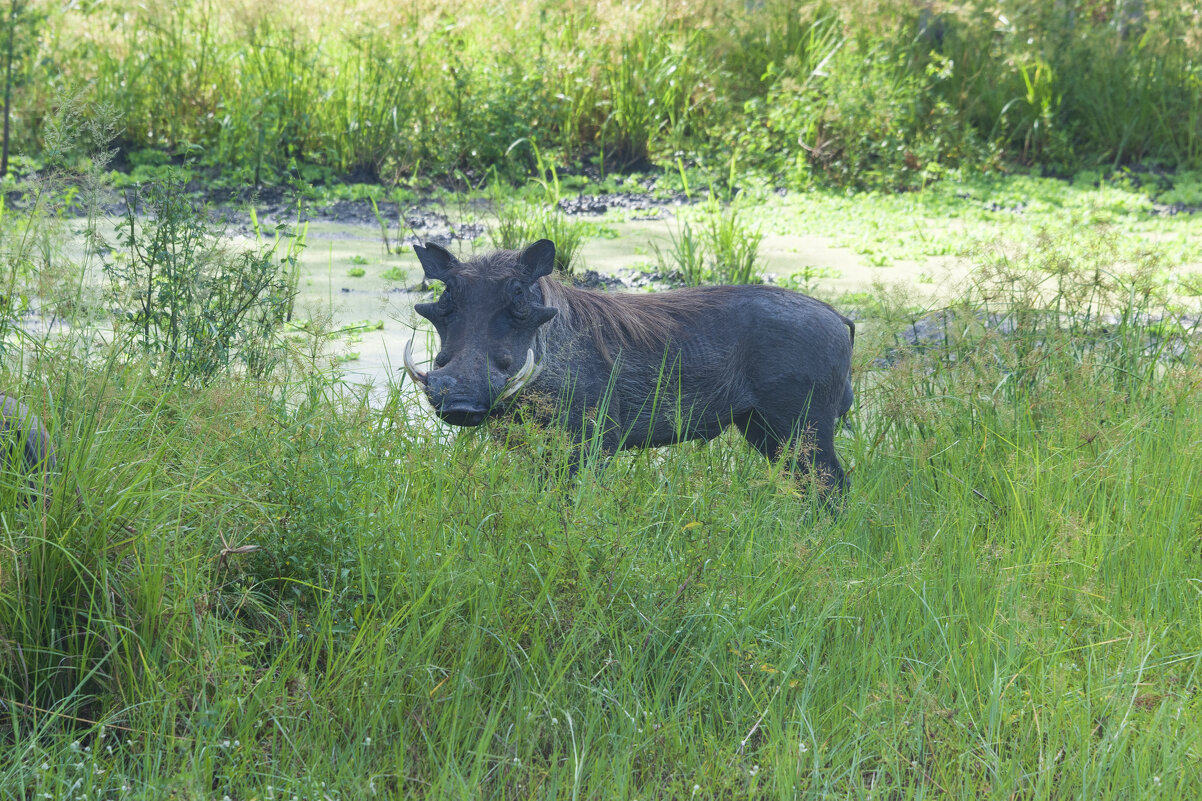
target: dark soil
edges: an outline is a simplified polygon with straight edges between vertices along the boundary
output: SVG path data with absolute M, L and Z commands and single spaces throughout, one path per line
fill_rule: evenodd
M 649 216 L 637 216 L 633 219 L 661 219 L 665 207 L 686 205 L 690 202 L 689 198 L 681 192 L 666 198 L 656 197 L 650 194 L 638 193 L 609 193 L 599 195 L 583 195 L 561 199 L 558 204 L 560 210 L 569 215 L 601 215 L 612 209 L 637 210 L 655 212 Z

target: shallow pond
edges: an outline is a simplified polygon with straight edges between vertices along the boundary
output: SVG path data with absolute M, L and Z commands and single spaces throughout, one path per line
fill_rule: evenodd
M 401 252 L 386 253 L 378 226 L 312 221 L 307 231 L 307 247 L 303 255 L 297 311 L 298 317 L 330 317 L 333 329 L 355 328 L 339 337 L 334 351 L 348 380 L 382 382 L 400 368 L 402 351 L 412 332 L 418 331 L 414 349 L 420 360 L 428 358 L 429 326 L 412 312 L 412 305 L 420 300 L 419 294 L 407 290 L 422 280 L 420 265 L 408 246 Z M 967 270 L 950 257 L 936 256 L 925 260 L 899 259 L 880 266 L 830 236 L 765 233 L 759 248 L 763 274 L 783 278 L 809 269 L 814 276 L 809 291 L 831 301 L 845 293 L 869 291 L 877 283 L 913 285 L 922 296 L 936 297 Z M 605 275 L 623 274 L 655 266 L 654 244 L 666 251 L 676 222 L 669 214 L 657 220 L 604 221 L 606 235 L 591 238 L 581 247 L 579 271 L 594 270 Z M 464 256 L 490 249 L 486 240 L 454 243 L 448 246 Z
M 1170 276 L 1196 277 L 1202 287 L 1202 241 L 1196 214 L 1163 214 L 1140 195 L 1110 186 L 1080 187 L 1053 180 L 1018 177 L 963 186 L 948 182 L 923 193 L 850 196 L 820 192 L 771 195 L 756 205 L 741 205 L 742 226 L 763 234 L 757 251 L 763 274 L 777 280 L 793 277 L 793 285 L 839 306 L 847 294 L 873 292 L 879 287 L 901 287 L 913 303 L 936 310 L 973 270 L 972 243 L 1031 241 L 1034 232 L 1046 227 L 1063 232 L 1078 226 L 1108 226 L 1126 247 L 1153 245 L 1164 252 Z M 330 354 L 348 381 L 381 385 L 398 376 L 405 344 L 416 331 L 415 352 L 422 362 L 435 344 L 427 323 L 412 312 L 421 270 L 408 242 L 433 238 L 464 257 L 490 250 L 488 204 L 478 199 L 456 204 L 426 204 L 406 212 L 405 236 L 394 227 L 383 232 L 368 201 L 340 201 L 315 213 L 306 225 L 295 319 L 331 331 Z M 657 205 L 641 200 L 637 207 L 611 207 L 603 214 L 590 214 L 591 206 L 577 201 L 566 205 L 588 233 L 580 249 L 577 271 L 626 276 L 657 268 L 656 248 L 667 255 L 683 221 L 697 223 L 703 212 L 699 205 L 670 201 Z M 231 209 L 231 232 L 245 244 L 255 242 L 247 209 Z M 258 210 L 266 230 L 276 221 L 289 222 L 289 204 Z M 94 258 L 89 282 L 98 287 L 103 282 Z M 68 221 L 68 228 L 79 233 L 83 221 Z M 79 250 L 80 237 L 67 250 Z M 46 325 L 30 318 L 30 326 Z

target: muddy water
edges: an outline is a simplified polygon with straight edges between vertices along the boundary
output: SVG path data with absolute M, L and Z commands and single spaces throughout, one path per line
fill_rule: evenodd
M 423 363 L 434 343 L 428 325 L 411 311 L 419 295 L 406 290 L 421 281 L 421 269 L 411 249 L 389 254 L 385 249 L 378 226 L 314 221 L 308 227 L 307 247 L 303 255 L 297 313 L 300 318 L 330 319 L 334 330 L 354 328 L 333 339 L 333 354 L 348 380 L 379 385 L 398 378 L 405 343 L 416 332 L 414 352 Z M 830 299 L 849 291 L 865 291 L 878 282 L 908 284 L 923 294 L 936 294 L 958 273 L 953 259 L 939 259 L 928 262 L 893 261 L 888 267 L 874 266 L 864 257 L 821 236 L 765 235 L 758 249 L 765 274 L 785 277 L 809 268 L 817 275 L 810 291 Z M 676 223 L 666 211 L 659 219 L 604 222 L 610 234 L 589 239 L 581 249 L 582 267 L 608 275 L 655 265 L 654 244 L 667 252 Z M 473 243 L 460 241 L 448 246 L 465 257 L 473 252 Z M 477 240 L 478 251 L 488 250 L 487 241 Z

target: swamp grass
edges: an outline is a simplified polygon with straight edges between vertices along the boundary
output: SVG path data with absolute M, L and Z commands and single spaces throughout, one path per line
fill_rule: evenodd
M 1202 167 L 1202 21 L 1195 6 L 1159 0 L 1135 3 L 1089 1 L 928 4 L 889 0 L 848 3 L 718 0 L 632 4 L 509 0 L 489 6 L 446 0 L 400 4 L 350 0 L 336 9 L 310 1 L 277 7 L 221 0 L 145 3 L 14 5 L 5 26 L 13 44 L 12 149 L 36 160 L 46 153 L 45 125 L 67 95 L 118 114 L 120 165 L 139 181 L 167 162 L 198 164 L 233 185 L 328 182 L 342 177 L 389 184 L 526 178 L 537 170 L 540 150 L 551 162 L 601 174 L 686 162 L 715 177 L 734 161 L 790 187 L 826 182 L 840 186 L 921 187 L 955 171 L 1019 164 L 1058 174 L 1141 165 L 1167 171 Z M 32 164 L 17 157 L 13 168 L 26 172 Z
M 942 341 L 912 348 L 895 335 L 910 309 L 883 296 L 860 319 L 855 371 L 858 406 L 837 445 L 853 484 L 837 516 L 730 432 L 712 443 L 625 454 L 567 484 L 554 468 L 568 458 L 562 434 L 502 426 L 458 436 L 430 424 L 408 383 L 389 386 L 381 404 L 299 359 L 269 382 L 220 381 L 201 389 L 171 390 L 137 363 L 78 358 L 67 345 L 6 369 L 6 386 L 33 400 L 62 444 L 50 510 L 16 503 L 11 476 L 0 487 L 0 795 L 35 798 L 410 798 L 1191 797 L 1202 789 L 1201 673 L 1202 377 L 1195 310 L 1162 296 L 1155 259 L 1121 269 L 1103 236 L 1093 246 L 982 251 L 975 280 L 945 312 Z

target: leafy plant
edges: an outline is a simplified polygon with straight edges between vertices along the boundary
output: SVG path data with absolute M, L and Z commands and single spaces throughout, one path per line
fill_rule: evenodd
M 762 279 L 759 274 L 758 248 L 762 238 L 762 232 L 744 221 L 740 198 L 728 204 L 722 204 L 711 194 L 704 207 L 696 229 L 686 220 L 679 221 L 676 230 L 669 232 L 672 248 L 665 254 L 653 241 L 652 246 L 661 270 L 678 270 L 687 284 L 696 285 L 704 283 L 739 284 L 759 283 Z
M 122 257 L 104 264 L 113 298 L 124 311 L 118 319 L 119 329 L 128 349 L 154 358 L 163 380 L 206 384 L 239 360 L 254 377 L 269 373 L 278 355 L 275 339 L 278 327 L 290 318 L 296 293 L 297 258 L 304 244 L 302 239 L 289 236 L 285 226 L 278 227 L 275 240 L 254 249 L 231 252 L 221 240 L 222 229 L 211 222 L 207 207 L 189 197 L 180 178 L 172 176 L 130 192 L 127 212 L 117 240 L 126 249 Z M 148 217 L 142 220 L 137 211 L 144 203 Z
M 489 227 L 489 237 L 494 247 L 513 250 L 520 249 L 539 239 L 547 238 L 556 245 L 555 268 L 561 275 L 570 276 L 574 274 L 578 265 L 580 248 L 583 243 L 587 229 L 585 224 L 564 214 L 557 205 L 547 205 L 521 201 L 499 201 L 497 222 Z
M 729 284 L 742 284 L 757 283 L 761 280 L 759 275 L 758 250 L 762 237 L 761 230 L 746 223 L 739 197 L 727 205 L 720 204 L 712 196 L 702 220 L 701 237 L 711 259 L 710 276 L 715 282 Z
M 678 138 L 686 131 L 696 104 L 701 76 L 695 69 L 692 51 L 699 40 L 696 36 L 673 37 L 664 35 L 662 31 L 651 29 L 637 32 L 622 48 L 620 57 L 607 65 L 608 97 L 608 115 L 600 131 L 605 158 L 618 171 L 649 166 L 652 142 L 661 137 Z
M 709 272 L 706 266 L 704 248 L 688 221 L 678 220 L 675 230 L 669 231 L 671 249 L 665 254 L 656 242 L 651 242 L 651 247 L 655 254 L 657 263 L 661 272 L 679 271 L 686 284 L 693 286 L 700 285 L 708 279 Z

